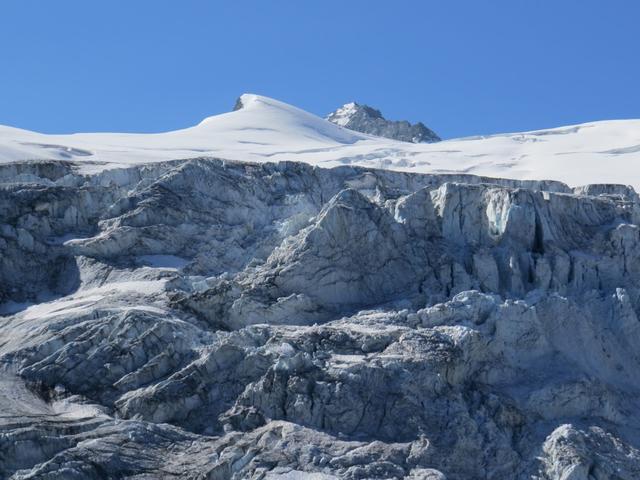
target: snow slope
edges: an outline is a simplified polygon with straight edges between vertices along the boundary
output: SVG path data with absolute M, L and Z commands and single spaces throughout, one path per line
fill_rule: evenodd
M 427 173 L 450 173 L 457 172 L 520 179 L 557 179 L 573 186 L 591 183 L 616 183 L 629 184 L 640 190 L 640 120 L 613 120 L 537 131 L 448 140 L 434 144 L 411 144 L 366 135 L 348 130 L 290 105 L 262 96 L 246 94 L 241 97 L 243 109 L 210 117 L 193 127 L 171 132 L 152 134 L 93 133 L 64 135 L 47 135 L 9 127 L 0 127 L 0 163 L 34 159 L 55 159 L 81 162 L 83 171 L 90 172 L 126 165 L 203 156 L 255 162 L 278 161 L 300 161 L 321 166 L 355 165 Z

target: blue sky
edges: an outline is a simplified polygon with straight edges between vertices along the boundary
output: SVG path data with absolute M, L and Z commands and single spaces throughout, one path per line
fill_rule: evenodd
M 322 116 L 343 103 L 353 100 L 380 108 L 388 118 L 421 120 L 446 138 L 550 127 L 603 119 L 640 117 L 640 2 L 635 0 L 387 0 L 226 0 L 104 0 L 1 0 L 0 5 L 0 123 L 44 132 L 109 131 L 154 132 L 190 126 L 207 116 L 229 110 L 240 93 L 249 92 L 272 96 Z

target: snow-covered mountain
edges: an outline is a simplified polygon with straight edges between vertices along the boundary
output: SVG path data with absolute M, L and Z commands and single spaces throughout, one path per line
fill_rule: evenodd
M 431 144 L 401 142 L 351 131 L 297 108 L 275 100 L 246 93 L 240 98 L 244 108 L 205 119 L 196 126 L 177 131 L 154 134 L 126 134 L 104 133 L 64 135 L 46 135 L 8 127 L 0 127 L 0 163 L 31 159 L 57 159 L 77 162 L 84 171 L 94 172 L 119 166 L 205 156 L 252 162 L 281 161 L 299 161 L 325 167 L 353 165 L 421 173 L 463 173 L 519 179 L 548 179 L 561 181 L 573 186 L 594 183 L 630 184 L 640 189 L 640 120 L 612 120 L 537 131 L 448 140 Z
M 0 174 L 0 478 L 15 480 L 93 479 L 356 480 L 638 480 L 640 472 L 640 199 L 632 187 L 601 184 L 606 179 L 638 183 L 638 121 L 602 122 L 561 129 L 427 144 L 397 142 L 354 132 L 277 101 L 244 94 L 236 111 L 212 117 L 189 129 L 154 135 L 90 134 L 55 136 L 2 128 Z M 518 180 L 451 172 L 469 165 Z M 598 183 L 573 188 L 556 180 L 522 180 L 530 177 L 569 178 L 574 183 Z
M 376 136 L 383 137 L 406 142 L 419 143 L 433 143 L 441 140 L 436 133 L 429 129 L 422 123 L 411 124 L 406 121 L 392 121 L 385 119 L 380 111 L 369 106 L 352 102 L 344 105 L 326 117 L 328 121 L 349 129 Z

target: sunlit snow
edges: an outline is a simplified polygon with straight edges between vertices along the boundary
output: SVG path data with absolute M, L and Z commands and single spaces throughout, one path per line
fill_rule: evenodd
M 573 186 L 591 183 L 613 183 L 630 184 L 640 189 L 640 120 L 611 120 L 537 131 L 455 139 L 431 144 L 413 144 L 370 136 L 351 131 L 290 105 L 262 96 L 246 94 L 241 97 L 243 109 L 210 117 L 193 127 L 171 132 L 152 134 L 89 133 L 66 135 L 48 135 L 7 127 L 0 127 L 0 162 L 36 159 L 57 159 L 79 162 L 84 171 L 92 172 L 124 165 L 205 156 L 252 162 L 300 161 L 325 167 L 353 165 L 426 173 L 455 172 L 520 179 L 557 179 Z

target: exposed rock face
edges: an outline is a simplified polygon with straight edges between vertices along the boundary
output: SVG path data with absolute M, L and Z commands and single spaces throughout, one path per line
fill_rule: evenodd
M 421 121 L 415 124 L 411 124 L 406 121 L 391 121 L 384 118 L 380 111 L 371 107 L 353 102 L 346 104 L 327 116 L 328 121 L 352 130 L 372 135 L 389 138 L 406 142 L 419 143 L 433 143 L 441 140 L 437 134 L 428 128 Z
M 496 479 L 631 480 L 640 478 L 640 202 L 634 190 L 620 186 L 595 185 L 573 190 L 558 182 L 523 182 L 458 175 L 422 175 L 344 167 L 328 170 L 297 163 L 256 165 L 197 158 L 79 176 L 69 162 L 0 165 L 0 296 L 6 316 L 0 318 L 0 477 L 16 479 L 161 478 L 262 479 Z

